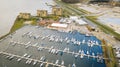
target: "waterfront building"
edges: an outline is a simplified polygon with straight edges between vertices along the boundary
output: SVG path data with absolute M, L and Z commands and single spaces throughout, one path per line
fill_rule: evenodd
M 63 11 L 61 7 L 53 7 L 52 10 L 52 14 L 55 15 L 60 15 L 58 16 L 62 15 Z
M 42 17 L 46 17 L 48 15 L 47 10 L 37 10 L 37 16 Z
M 25 19 L 29 19 L 31 16 L 31 14 L 29 13 L 20 13 L 18 17 L 21 18 Z

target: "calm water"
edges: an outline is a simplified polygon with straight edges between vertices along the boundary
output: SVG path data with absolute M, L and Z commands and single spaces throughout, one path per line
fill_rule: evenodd
M 19 13 L 20 12 L 28 12 L 32 14 L 32 15 L 36 15 L 36 10 L 39 9 L 46 9 L 50 11 L 52 9 L 44 3 L 46 3 L 46 2 L 50 4 L 53 4 L 53 0 L 0 0 L 0 36 L 4 35 L 9 32 L 10 29 L 13 24 L 16 17 Z
M 14 46 L 10 44 L 9 45 L 10 41 L 12 41 L 26 43 L 30 41 L 31 41 L 31 45 L 35 45 L 33 44 L 38 43 L 37 47 L 38 46 L 46 47 L 51 48 L 49 47 L 54 46 L 55 49 L 64 50 L 65 48 L 69 48 L 70 50 L 68 51 L 78 53 L 79 50 L 83 50 L 85 53 L 85 55 L 87 51 L 89 51 L 91 56 L 94 52 L 96 56 L 98 52 L 99 53 L 103 54 L 102 49 L 100 45 L 101 42 L 95 37 L 94 36 L 86 37 L 84 36 L 86 35 L 81 34 L 76 31 L 72 32 L 73 33 L 60 32 L 55 30 L 51 30 L 44 28 L 40 27 L 38 28 L 34 26 L 26 26 L 20 29 L 14 34 L 13 33 L 12 38 L 8 36 L 8 37 L 0 42 L 0 51 L 2 51 L 22 56 L 23 55 L 26 53 L 32 55 L 32 57 L 31 58 L 40 60 L 39 59 L 43 56 L 47 57 L 46 58 L 46 61 L 53 63 L 55 63 L 56 60 L 59 60 L 59 63 L 57 64 L 61 64 L 62 59 L 63 60 L 65 64 L 64 65 L 68 67 L 70 66 L 71 67 L 73 63 L 75 63 L 77 67 L 106 67 L 105 64 L 104 60 L 103 63 L 97 62 L 97 59 L 85 57 L 81 59 L 79 55 L 76 59 L 74 55 L 66 53 L 63 53 L 63 55 L 60 55 L 58 52 L 58 55 L 52 54 L 47 51 L 49 50 L 44 49 L 41 51 L 36 50 L 38 49 L 38 48 L 30 46 L 29 48 L 25 49 L 26 46 L 25 45 L 21 45 L 17 44 Z M 38 64 L 36 66 L 32 66 L 34 65 L 30 64 L 31 65 L 25 64 L 26 60 L 24 59 L 23 58 L 21 62 L 17 62 L 18 57 L 17 59 L 15 56 L 13 60 L 11 60 L 11 61 L 5 58 L 7 56 L 5 55 L 0 55 L 1 56 L 0 59 L 0 67 L 35 67 L 39 67 L 40 63 L 36 63 Z M 100 44 L 99 45 L 95 45 L 92 47 L 88 47 L 87 43 L 79 45 L 79 46 L 75 44 L 74 45 L 71 41 L 68 45 L 65 40 L 62 43 L 56 42 L 55 41 L 51 42 L 50 43 L 49 38 L 45 38 L 43 41 L 42 38 L 43 37 L 49 36 L 47 35 L 54 36 L 57 38 L 60 38 L 65 39 L 67 37 L 71 40 L 73 38 L 77 40 L 82 42 L 85 38 L 85 42 L 89 41 L 88 40 L 96 41 Z M 33 39 L 35 38 L 33 37 L 26 36 L 22 37 L 23 34 L 27 32 L 32 32 L 32 34 L 30 34 L 35 36 L 40 34 L 41 38 L 37 39 Z M 48 67 L 56 67 L 51 65 L 51 66 Z

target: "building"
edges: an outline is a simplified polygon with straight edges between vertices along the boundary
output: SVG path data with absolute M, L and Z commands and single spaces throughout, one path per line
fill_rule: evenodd
M 47 10 L 37 10 L 37 16 L 42 17 L 46 17 L 48 15 Z
M 66 24 L 57 23 L 53 23 L 52 22 L 51 27 L 62 28 L 67 28 L 69 26 Z
M 21 18 L 25 19 L 29 19 L 31 16 L 31 14 L 29 13 L 20 13 L 18 17 Z
M 52 14 L 55 15 L 60 15 L 58 16 L 62 15 L 63 11 L 61 7 L 53 7 L 52 10 Z

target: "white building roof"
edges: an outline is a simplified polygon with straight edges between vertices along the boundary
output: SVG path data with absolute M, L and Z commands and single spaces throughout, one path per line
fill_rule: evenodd
M 70 19 L 75 21 L 76 20 L 79 18 L 76 16 L 70 16 Z
M 82 20 L 83 19 L 79 19 L 75 21 L 77 22 L 75 23 L 81 24 L 79 25 L 84 25 L 88 23 Z
M 65 24 L 55 23 L 52 23 L 51 26 L 56 27 L 61 27 L 65 28 L 69 25 Z
M 120 54 L 116 54 L 118 55 L 115 57 L 120 58 Z

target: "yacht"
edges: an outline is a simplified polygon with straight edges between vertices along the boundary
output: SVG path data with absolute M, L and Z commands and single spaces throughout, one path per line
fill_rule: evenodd
M 67 44 L 71 43 L 70 42 L 70 40 L 67 40 Z
M 28 45 L 24 48 L 26 49 L 30 46 Z
M 66 42 L 68 39 L 68 37 L 66 37 L 65 40 Z

